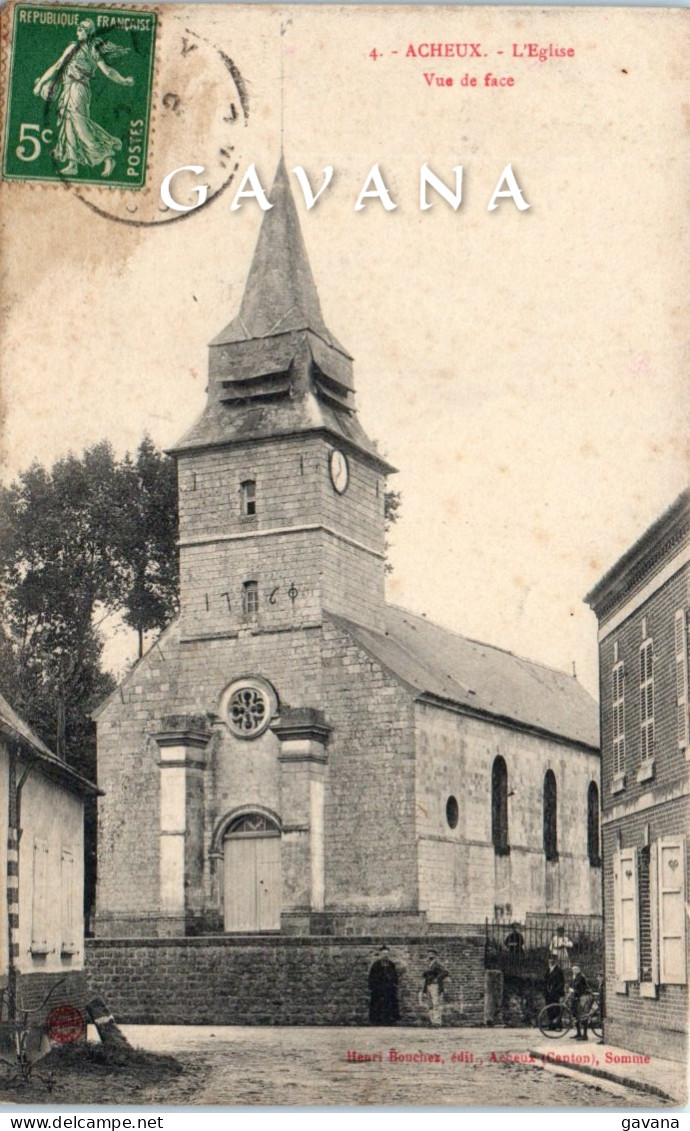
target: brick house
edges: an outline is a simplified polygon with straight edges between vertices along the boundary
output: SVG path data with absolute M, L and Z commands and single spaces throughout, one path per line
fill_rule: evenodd
M 0 828 L 0 869 L 6 878 L 7 898 L 0 901 L 0 985 L 6 998 L 18 993 L 20 1002 L 36 1006 L 56 981 L 62 984 L 51 1000 L 85 1001 L 83 978 L 84 962 L 83 872 L 84 848 L 84 799 L 95 794 L 97 788 L 52 753 L 0 695 Z
M 595 702 L 572 677 L 444 629 L 385 602 L 384 490 L 391 467 L 366 435 L 355 412 L 352 360 L 325 325 L 282 160 L 263 221 L 239 314 L 210 344 L 208 402 L 201 416 L 174 450 L 179 474 L 181 614 L 98 712 L 99 844 L 97 935 L 110 938 L 277 932 L 285 935 L 407 935 L 533 912 L 600 913 L 598 823 L 598 720 Z
M 688 1027 L 687 832 L 690 825 L 690 748 L 688 702 L 688 609 L 690 605 L 690 491 L 685 491 L 607 573 L 586 598 L 599 620 L 602 749 L 602 810 L 607 1040 L 641 1052 L 685 1059 Z

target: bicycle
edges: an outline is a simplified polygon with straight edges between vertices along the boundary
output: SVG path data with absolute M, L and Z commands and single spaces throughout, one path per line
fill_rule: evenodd
M 35 1063 L 52 1050 L 47 1038 L 43 1021 L 39 1019 L 52 995 L 67 980 L 63 978 L 54 984 L 37 1007 L 29 1008 L 18 1000 L 18 1017 L 14 1020 L 0 1020 L 0 1063 L 11 1070 L 2 1082 L 10 1086 L 17 1084 L 27 1084 L 31 1079 Z M 54 1072 L 45 1075 L 36 1073 L 50 1092 L 54 1085 Z M 0 1019 L 6 1006 L 7 990 L 3 988 L 0 992 Z
M 567 1034 L 577 1021 L 567 1001 L 546 1005 L 540 1012 L 537 1019 L 537 1025 L 544 1036 L 553 1039 L 559 1039 Z M 590 1007 L 585 1016 L 580 1018 L 580 1024 L 588 1027 L 597 1038 L 601 1039 L 603 1030 L 599 994 L 595 994 Z

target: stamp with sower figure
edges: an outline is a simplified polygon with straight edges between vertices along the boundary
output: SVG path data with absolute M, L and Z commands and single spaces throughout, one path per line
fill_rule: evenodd
M 12 42 L 5 126 L 3 175 L 7 180 L 38 181 L 63 181 L 140 189 L 145 185 L 150 126 L 157 12 L 131 8 L 20 4 L 13 8 Z

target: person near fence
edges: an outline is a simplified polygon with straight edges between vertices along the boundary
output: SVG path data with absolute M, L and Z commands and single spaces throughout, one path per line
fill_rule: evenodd
M 554 1006 L 560 1004 L 563 998 L 565 991 L 565 976 L 556 956 L 552 954 L 548 960 L 548 968 L 545 976 L 544 989 L 545 1004 Z M 557 1031 L 562 1027 L 559 1019 L 554 1027 Z
M 428 955 L 427 966 L 423 973 L 423 987 L 420 993 L 420 1003 L 428 1009 L 431 1025 L 437 1027 L 442 1025 L 442 1006 L 445 981 L 450 977 L 449 971 L 441 963 L 436 950 L 431 950 Z
M 587 980 L 578 965 L 573 965 L 571 979 L 568 989 L 568 1002 L 576 1024 L 576 1035 L 571 1039 L 580 1040 L 588 1040 L 588 1030 L 589 1016 L 592 1005 L 593 999 Z
M 553 937 L 549 949 L 551 955 L 555 956 L 563 971 L 569 971 L 571 966 L 570 952 L 573 946 L 572 940 L 569 939 L 565 933 L 565 929 L 563 924 L 559 924 L 556 929 L 556 933 Z
M 512 959 L 518 963 L 523 954 L 525 946 L 525 940 L 524 935 L 520 932 L 518 923 L 514 921 L 511 925 L 511 930 L 506 936 L 504 942 L 505 947 Z
M 369 969 L 368 984 L 370 994 L 369 1013 L 369 1020 L 371 1025 L 393 1025 L 400 1021 L 398 991 L 399 978 L 397 968 L 391 959 L 389 949 L 384 945 L 379 950 L 376 958 Z

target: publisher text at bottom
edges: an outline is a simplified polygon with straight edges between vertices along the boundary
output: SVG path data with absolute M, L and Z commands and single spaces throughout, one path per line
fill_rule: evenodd
M 390 1063 L 404 1065 L 435 1064 L 469 1065 L 500 1064 L 532 1064 L 541 1066 L 545 1064 L 584 1065 L 598 1067 L 603 1064 L 625 1063 L 650 1064 L 650 1056 L 641 1054 L 619 1054 L 606 1050 L 602 1055 L 596 1052 L 548 1050 L 538 1054 L 526 1052 L 506 1052 L 490 1051 L 479 1056 L 470 1050 L 462 1049 L 446 1054 L 422 1049 L 404 1050 L 393 1047 L 387 1050 L 363 1051 L 352 1049 L 346 1051 L 345 1058 L 347 1063 Z

